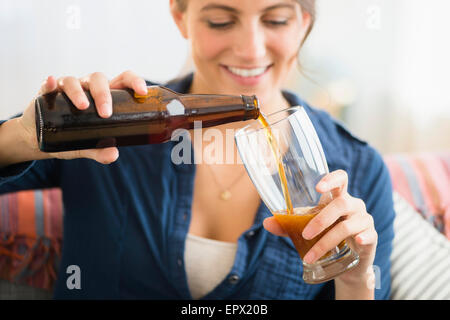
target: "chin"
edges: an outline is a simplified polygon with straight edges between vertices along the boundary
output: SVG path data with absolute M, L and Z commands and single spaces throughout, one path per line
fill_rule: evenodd
M 259 84 L 261 85 L 249 86 L 243 86 L 235 85 L 232 90 L 237 94 L 250 95 L 255 95 L 259 98 L 265 98 L 270 96 L 274 94 L 275 93 L 274 86 L 269 85 L 265 84 Z

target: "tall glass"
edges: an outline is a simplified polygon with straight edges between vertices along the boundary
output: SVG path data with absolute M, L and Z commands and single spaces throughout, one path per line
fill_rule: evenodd
M 242 160 L 248 173 L 260 196 L 292 241 L 302 260 L 311 247 L 330 229 L 339 221 L 311 240 L 307 240 L 302 237 L 302 232 L 307 223 L 327 205 L 332 199 L 331 193 L 321 194 L 316 191 L 316 185 L 329 171 L 323 150 L 316 132 L 304 108 L 300 107 L 293 107 L 266 116 L 269 128 L 265 128 L 257 121 L 239 130 L 234 137 Z M 359 257 L 344 241 L 313 264 L 303 263 L 303 280 L 308 283 L 320 283 L 334 278 L 357 265 L 359 261 Z

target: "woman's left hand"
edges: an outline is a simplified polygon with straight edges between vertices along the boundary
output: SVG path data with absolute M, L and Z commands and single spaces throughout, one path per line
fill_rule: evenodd
M 373 282 L 373 271 L 372 266 L 374 261 L 378 236 L 374 226 L 374 222 L 372 216 L 367 213 L 365 203 L 360 199 L 352 197 L 347 191 L 348 181 L 348 174 L 343 170 L 337 170 L 324 176 L 316 186 L 316 190 L 326 196 L 330 193 L 333 197 L 331 202 L 307 224 L 302 234 L 305 239 L 311 239 L 318 235 L 333 224 L 339 219 L 338 223 L 325 234 L 322 237 L 307 253 L 304 258 L 304 262 L 311 263 L 315 262 L 329 251 L 337 246 L 344 240 L 359 255 L 360 259 L 358 266 L 348 271 L 337 278 L 335 280 L 347 286 L 351 286 L 361 284 L 361 281 L 368 285 L 367 281 Z M 269 217 L 264 220 L 264 228 L 275 235 L 284 236 L 288 236 L 274 217 Z

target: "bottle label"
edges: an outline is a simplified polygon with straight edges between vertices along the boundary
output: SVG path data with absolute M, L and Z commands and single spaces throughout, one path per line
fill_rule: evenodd
M 184 106 L 179 100 L 175 99 L 168 103 L 166 107 L 168 111 L 170 116 L 184 115 L 185 113 L 185 108 Z

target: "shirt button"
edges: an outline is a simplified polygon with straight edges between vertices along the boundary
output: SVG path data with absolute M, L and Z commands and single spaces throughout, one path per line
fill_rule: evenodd
M 233 285 L 237 283 L 240 279 L 238 275 L 234 274 L 233 274 L 229 276 L 228 281 L 229 283 Z
M 255 235 L 255 231 L 253 230 L 251 231 L 250 231 L 246 234 L 247 238 L 253 237 Z
M 177 259 L 177 263 L 180 268 L 182 265 L 182 259 L 178 258 L 180 259 Z

